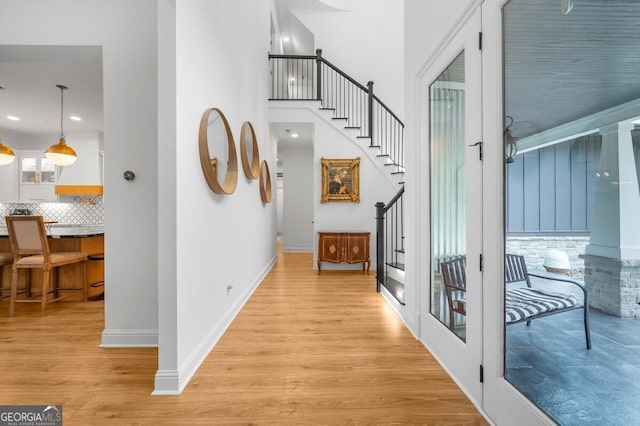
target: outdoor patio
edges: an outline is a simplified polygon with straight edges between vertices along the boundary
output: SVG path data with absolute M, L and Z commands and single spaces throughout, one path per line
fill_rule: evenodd
M 623 425 L 640 424 L 640 319 L 620 318 L 591 308 L 591 323 L 592 350 L 586 349 L 581 309 L 536 320 L 528 327 L 523 323 L 507 327 L 507 347 L 506 378 L 530 399 L 535 401 L 545 412 L 561 425 Z

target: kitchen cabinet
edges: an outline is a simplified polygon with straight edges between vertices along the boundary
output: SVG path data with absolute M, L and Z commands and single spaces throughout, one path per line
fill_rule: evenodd
M 0 185 L 0 202 L 19 202 L 18 166 L 19 161 L 16 158 L 12 163 L 6 165 L 0 166 L 0 182 L 3 182 Z
M 77 153 L 77 160 L 71 165 L 60 168 L 57 181 L 58 185 L 63 186 L 95 186 L 102 185 L 102 156 L 99 147 L 99 135 L 90 135 L 69 137 L 67 143 L 71 145 Z
M 56 195 L 67 196 L 102 195 L 103 191 L 103 154 L 100 150 L 100 135 L 95 135 L 75 136 L 72 140 L 73 146 L 78 156 L 77 161 L 71 165 L 59 169 L 58 180 L 55 190 Z
M 18 162 L 19 171 L 18 175 L 19 185 L 19 202 L 53 202 L 57 201 L 57 197 L 54 192 L 54 187 L 57 180 L 57 173 L 56 166 L 46 158 L 44 152 L 40 151 L 21 151 L 18 157 Z
M 321 272 L 321 262 L 339 263 L 344 262 L 351 263 L 363 263 L 363 268 L 368 274 L 370 266 L 370 258 L 369 254 L 370 240 L 370 233 L 362 231 L 318 231 L 318 271 Z

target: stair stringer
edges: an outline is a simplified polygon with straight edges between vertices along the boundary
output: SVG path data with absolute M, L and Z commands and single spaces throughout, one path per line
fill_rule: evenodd
M 370 138 L 366 138 L 358 137 L 358 130 L 353 128 L 345 128 L 346 119 L 334 119 L 332 110 L 320 109 L 321 101 L 291 101 L 273 100 L 269 102 L 269 122 L 322 122 L 334 128 L 348 140 L 357 146 L 370 161 L 376 165 L 388 182 L 398 187 L 403 181 L 403 173 L 391 173 L 396 171 L 398 167 L 389 165 L 387 158 L 379 156 L 380 148 L 370 146 Z M 300 118 L 300 111 L 306 112 L 303 119 Z

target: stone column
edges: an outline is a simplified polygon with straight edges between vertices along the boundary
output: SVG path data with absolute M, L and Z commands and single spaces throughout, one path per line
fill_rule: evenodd
M 633 317 L 640 316 L 639 294 L 640 280 L 640 228 L 638 221 L 640 214 L 640 188 L 638 184 L 631 132 L 634 127 L 628 120 L 601 128 L 602 144 L 595 194 L 591 227 L 591 238 L 585 254 L 585 283 L 589 292 L 592 307 L 623 317 Z

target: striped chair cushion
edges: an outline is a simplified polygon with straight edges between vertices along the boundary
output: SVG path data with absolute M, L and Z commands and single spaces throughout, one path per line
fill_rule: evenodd
M 575 296 L 568 294 L 553 293 L 531 288 L 519 288 L 506 290 L 506 308 L 505 312 L 507 324 L 529 318 L 539 314 L 572 307 L 576 306 L 578 302 Z

